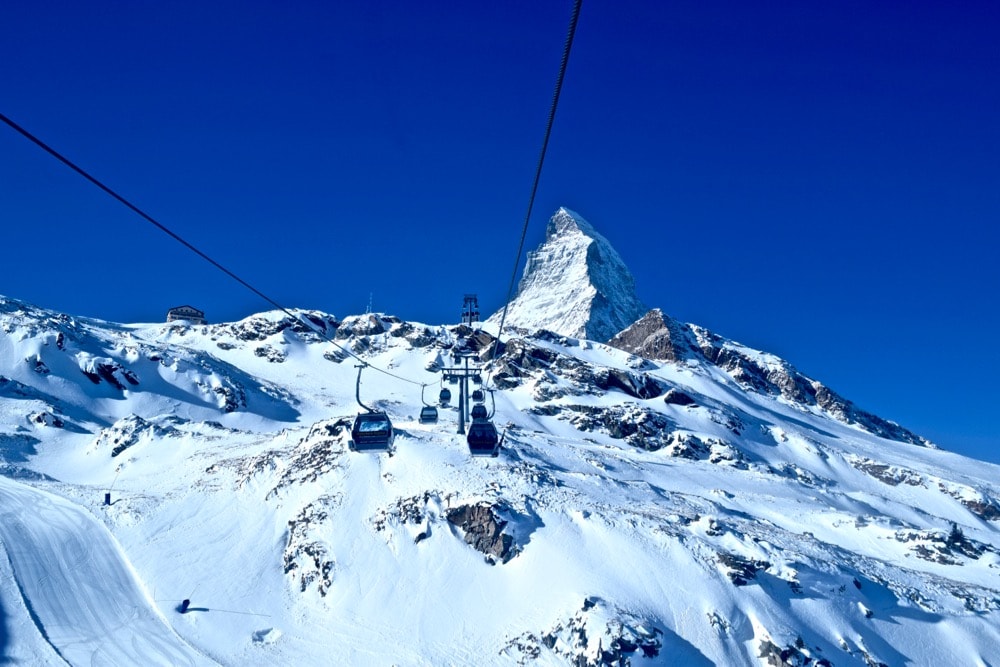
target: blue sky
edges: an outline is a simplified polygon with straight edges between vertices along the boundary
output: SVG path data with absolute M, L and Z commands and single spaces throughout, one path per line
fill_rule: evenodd
M 1000 218 L 1000 53 L 994 36 L 1000 13 L 996 3 L 872 3 L 617 2 L 585 0 L 527 244 L 540 243 L 547 217 L 563 204 L 579 212 L 613 243 L 635 275 L 640 297 L 650 306 L 782 357 L 860 405 L 959 452 L 999 462 L 997 311 L 997 222 Z M 570 10 L 571 2 L 409 3 L 176 2 L 6 3 L 0 27 L 0 109 L 280 303 L 346 315 L 373 308 L 430 324 L 456 320 L 464 292 L 478 292 L 484 312 L 503 306 Z M 0 128 L 0 207 L 6 259 L 0 293 L 58 310 L 117 321 L 156 321 L 171 306 L 190 302 L 216 321 L 237 319 L 268 306 L 4 126 Z

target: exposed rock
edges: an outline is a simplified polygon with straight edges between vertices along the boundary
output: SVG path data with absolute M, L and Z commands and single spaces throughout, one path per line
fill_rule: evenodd
M 100 384 L 102 380 L 121 392 L 126 388 L 125 383 L 134 386 L 140 384 L 137 376 L 131 371 L 125 368 L 119 363 L 111 359 L 96 359 L 90 358 L 81 368 L 82 373 L 95 384 Z
M 33 356 L 25 360 L 34 372 L 42 375 L 46 375 L 50 373 L 50 369 L 38 355 Z
M 727 340 L 701 327 L 688 325 L 694 333 L 705 359 L 724 370 L 743 387 L 759 393 L 779 396 L 802 405 L 818 407 L 839 421 L 859 427 L 872 434 L 888 439 L 923 446 L 933 446 L 930 442 L 895 423 L 865 412 L 820 383 L 803 375 L 787 362 L 772 355 L 750 349 Z
M 644 372 L 627 371 L 590 364 L 552 349 L 534 344 L 525 339 L 515 338 L 508 341 L 502 353 L 497 359 L 492 377 L 495 384 L 502 389 L 510 388 L 521 385 L 520 380 L 533 376 L 539 371 L 549 371 L 576 384 L 576 391 L 556 393 L 595 394 L 601 391 L 619 390 L 634 398 L 650 399 L 662 394 L 667 387 L 663 382 Z
M 655 398 L 664 392 L 665 385 L 648 374 L 642 374 L 610 368 L 600 368 L 595 371 L 592 377 L 592 383 L 601 390 L 617 389 L 634 398 L 645 399 Z
M 302 509 L 296 517 L 288 522 L 288 531 L 283 556 L 284 572 L 299 584 L 299 592 L 305 592 L 314 582 L 320 595 L 325 596 L 333 582 L 334 561 L 325 542 L 311 537 L 316 530 L 326 527 L 329 517 L 329 511 L 340 503 L 340 496 L 324 495 Z
M 277 484 L 266 494 L 266 499 L 270 499 L 278 495 L 282 489 L 294 485 L 315 482 L 322 476 L 340 467 L 339 458 L 347 451 L 346 442 L 350 435 L 351 422 L 347 418 L 326 420 L 313 424 L 306 436 L 300 440 L 290 455 L 291 459 L 279 478 Z
M 727 568 L 727 575 L 735 586 L 746 586 L 750 581 L 754 580 L 759 572 L 767 569 L 771 565 L 767 561 L 751 559 L 728 552 L 720 552 L 717 557 L 719 562 Z
M 696 401 L 686 393 L 675 388 L 670 388 L 664 396 L 664 402 L 669 405 L 690 406 L 697 405 Z
M 759 656 L 766 665 L 773 667 L 832 667 L 832 663 L 825 658 L 814 658 L 800 637 L 794 643 L 782 648 L 766 638 L 761 641 Z
M 425 326 L 418 327 L 408 322 L 400 322 L 393 325 L 389 331 L 389 336 L 404 338 L 413 348 L 421 348 L 429 346 L 438 341 L 438 336 L 433 330 Z
M 643 358 L 674 362 L 679 362 L 691 359 L 701 359 L 702 355 L 694 336 L 688 327 L 663 314 L 660 309 L 653 309 L 609 340 L 609 345 L 637 355 Z
M 293 317 L 281 311 L 270 312 L 257 314 L 235 323 L 211 325 L 209 329 L 214 339 L 221 336 L 230 336 L 238 340 L 252 342 L 265 340 L 278 333 L 285 331 L 293 332 L 304 340 L 314 342 L 322 340 L 324 336 L 332 336 L 340 325 L 332 315 L 316 311 L 294 311 L 299 317 Z
M 337 330 L 336 337 L 340 339 L 355 337 L 380 335 L 387 332 L 391 326 L 387 324 L 387 318 L 374 314 L 361 315 L 346 317 L 340 324 Z
M 954 522 L 950 531 L 947 535 L 939 531 L 925 530 L 897 530 L 894 537 L 897 541 L 910 544 L 910 549 L 921 559 L 945 565 L 959 565 L 963 563 L 956 556 L 962 556 L 974 560 L 979 558 L 988 550 L 986 545 L 968 539 Z
M 513 537 L 503 532 L 507 522 L 499 517 L 500 506 L 488 503 L 481 503 L 472 505 L 463 505 L 447 510 L 447 520 L 464 532 L 466 543 L 487 556 L 488 562 L 494 563 L 498 558 L 501 563 L 505 563 L 518 554 L 520 550 Z
M 582 608 L 570 617 L 562 619 L 544 632 L 525 632 L 508 641 L 499 654 L 517 660 L 520 665 L 541 658 L 544 652 L 550 654 L 575 667 L 631 666 L 633 658 L 653 658 L 659 656 L 663 648 L 661 639 L 663 632 L 653 624 L 596 597 L 589 597 L 584 600 Z
M 58 428 L 62 428 L 66 425 L 63 420 L 57 416 L 47 411 L 43 411 L 41 412 L 32 413 L 27 416 L 28 421 L 37 425 Z
M 284 352 L 270 345 L 263 345 L 255 348 L 254 351 L 255 356 L 264 358 L 271 363 L 280 363 L 285 361 L 286 357 Z
M 219 406 L 225 412 L 230 413 L 242 408 L 246 407 L 246 397 L 245 390 L 238 384 L 230 385 L 215 385 L 211 390 L 220 400 Z
M 582 405 L 536 406 L 530 410 L 535 414 L 558 417 L 568 421 L 581 431 L 590 431 L 603 430 L 613 438 L 623 439 L 631 445 L 643 449 L 654 451 L 661 449 L 669 443 L 674 424 L 666 416 L 635 404 L 627 404 L 620 406 L 611 406 L 607 407 Z
M 924 480 L 918 473 L 896 466 L 879 463 L 868 458 L 860 459 L 853 458 L 848 461 L 855 468 L 890 486 L 895 486 L 902 484 L 913 486 L 921 486 Z
M 100 450 L 106 447 L 111 447 L 110 455 L 116 457 L 126 450 L 144 441 L 148 442 L 179 434 L 173 426 L 168 425 L 164 426 L 150 422 L 136 415 L 130 415 L 119 420 L 99 433 L 93 444 L 96 449 Z
M 970 500 L 964 499 L 960 501 L 973 513 L 985 520 L 992 521 L 1000 521 L 1000 507 L 992 501 Z

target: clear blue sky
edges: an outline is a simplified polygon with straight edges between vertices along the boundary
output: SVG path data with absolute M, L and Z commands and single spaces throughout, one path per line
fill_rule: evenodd
M 585 2 L 528 240 L 529 249 L 541 242 L 546 219 L 561 204 L 578 211 L 613 243 L 634 273 L 641 299 L 676 317 L 781 356 L 860 405 L 962 453 L 1000 462 L 997 247 L 1000 212 L 1000 6 L 992 2 Z M 431 324 L 456 320 L 463 292 L 478 292 L 484 312 L 500 308 L 506 292 L 571 5 L 568 1 L 442 2 L 57 2 L 6 2 L 0 24 L 0 109 L 281 303 L 344 315 L 364 311 L 371 293 L 375 309 Z M 0 203 L 5 259 L 0 293 L 53 309 L 117 321 L 156 321 L 169 306 L 193 303 L 214 321 L 233 320 L 268 306 L 8 129 L 0 128 Z

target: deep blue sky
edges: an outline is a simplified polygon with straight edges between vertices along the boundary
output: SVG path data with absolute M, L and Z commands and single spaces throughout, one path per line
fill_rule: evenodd
M 528 239 L 529 249 L 541 242 L 547 217 L 561 204 L 578 211 L 612 242 L 635 274 L 640 298 L 674 316 L 779 355 L 862 406 L 962 453 L 1000 462 L 997 231 L 1000 214 L 1000 8 L 992 2 L 585 2 Z M 570 0 L 481 2 L 60 2 L 6 2 L 0 17 L 0 109 L 281 303 L 344 315 L 364 311 L 371 293 L 375 309 L 430 323 L 456 321 L 463 292 L 477 292 L 486 313 L 503 305 L 570 10 Z M 0 293 L 69 313 L 120 321 L 157 321 L 169 307 L 190 302 L 215 321 L 232 320 L 269 307 L 16 134 L 0 125 L 0 203 L 5 259 Z

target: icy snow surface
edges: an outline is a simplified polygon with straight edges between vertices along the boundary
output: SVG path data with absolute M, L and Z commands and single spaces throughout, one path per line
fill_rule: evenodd
M 878 665 L 1000 665 L 1000 468 L 941 450 L 880 438 L 819 408 L 758 391 L 706 361 L 654 362 L 590 341 L 538 333 L 511 340 L 491 370 L 496 384 L 496 423 L 507 435 L 499 458 L 472 458 L 456 427 L 455 399 L 436 424 L 419 424 L 420 389 L 369 369 L 362 375 L 361 398 L 390 415 L 398 433 L 392 455 L 348 451 L 349 425 L 355 413 L 355 363 L 307 327 L 279 313 L 265 313 L 237 323 L 200 326 L 177 324 L 122 325 L 70 317 L 0 298 L 0 656 L 23 664 L 424 665 L 568 665 L 627 659 L 634 665 L 761 665 L 782 654 L 786 664 Z M 373 365 L 424 383 L 436 397 L 439 377 L 426 369 L 466 340 L 460 327 L 427 326 L 375 315 L 343 320 L 311 312 L 309 319 Z M 493 526 L 463 527 L 454 510 L 482 505 Z M 504 558 L 475 549 L 476 536 L 489 548 L 507 546 Z M 693 399 L 683 406 L 663 399 L 672 388 Z

